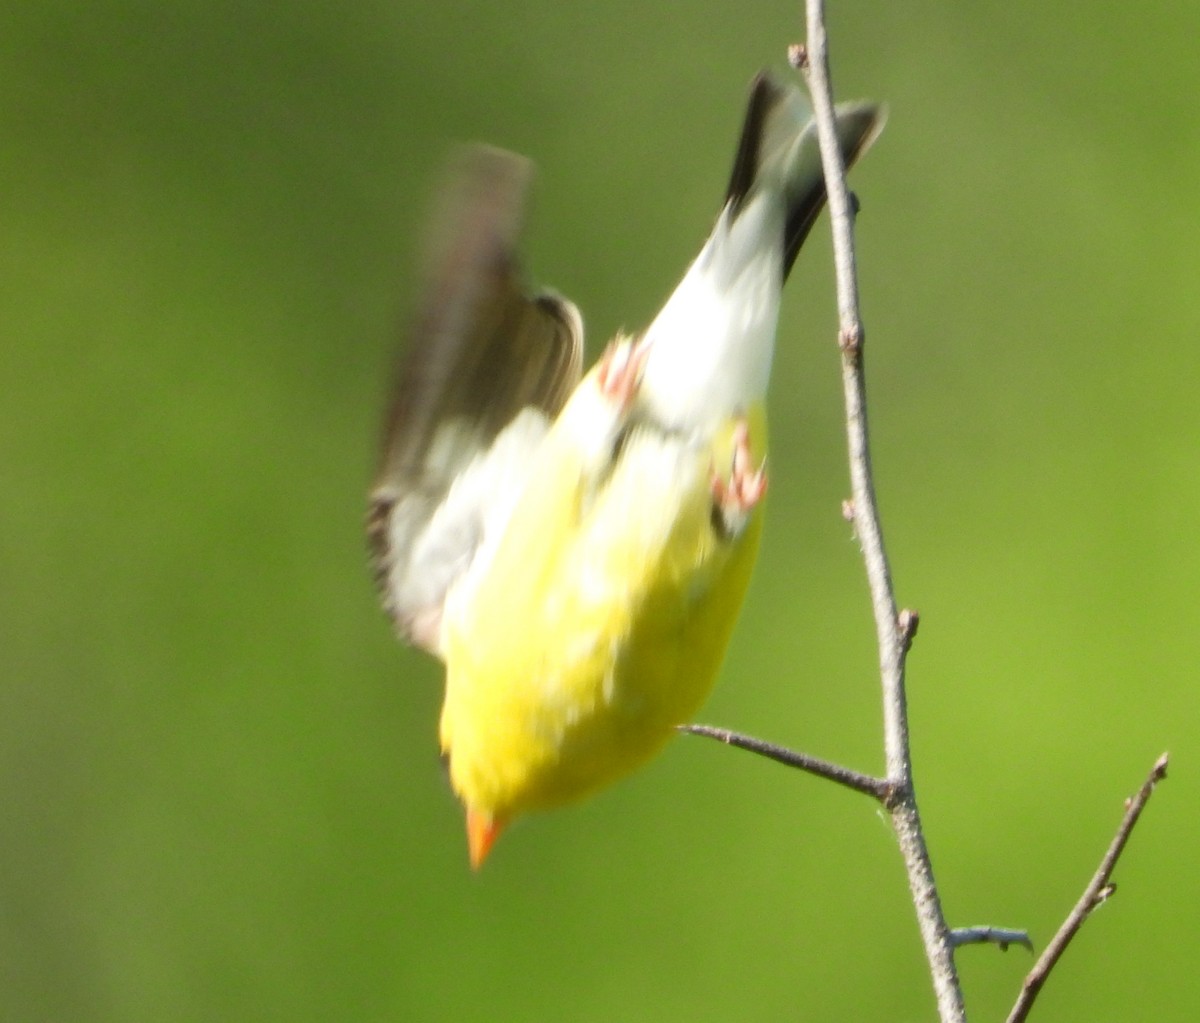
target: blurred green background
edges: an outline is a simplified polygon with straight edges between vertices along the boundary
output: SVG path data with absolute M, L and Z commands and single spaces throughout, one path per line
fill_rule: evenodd
M 750 77 L 802 34 L 798 2 L 416 4 L 42 3 L 0 14 L 0 1019 L 7 1021 L 315 1020 L 931 1020 L 934 1006 L 898 855 L 886 824 L 866 800 L 700 739 L 676 741 L 650 768 L 585 804 L 514 827 L 478 877 L 467 870 L 462 822 L 435 757 L 439 670 L 392 640 L 365 572 L 360 520 L 398 328 L 411 306 L 419 229 L 449 143 L 480 138 L 533 155 L 541 173 L 528 250 L 532 276 L 575 297 L 587 315 L 591 353 L 614 328 L 644 324 L 692 256 L 717 211 Z M 830 3 L 837 91 L 891 103 L 888 132 L 855 175 L 876 471 L 900 601 L 923 612 L 909 677 L 918 781 L 936 868 L 953 923 L 1025 926 L 1044 944 L 1081 890 L 1137 784 L 1164 748 L 1176 759 L 1118 869 L 1119 894 L 1086 928 L 1044 993 L 1039 1018 L 1196 1020 L 1198 766 L 1200 254 L 1199 6 L 1175 1 L 1108 7 L 989 2 Z M 828 235 L 822 221 L 787 292 L 773 390 L 772 506 L 762 561 L 719 688 L 703 716 L 871 770 L 882 766 L 875 655 L 863 569 L 838 507 L 847 490 Z M 978 947 L 959 954 L 973 1019 L 1002 1018 L 1031 959 Z

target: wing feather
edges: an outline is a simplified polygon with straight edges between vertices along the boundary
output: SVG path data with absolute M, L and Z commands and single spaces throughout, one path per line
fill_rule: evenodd
M 486 539 L 502 529 L 521 486 L 530 454 L 581 378 L 582 322 L 575 305 L 552 292 L 530 294 L 525 290 L 516 250 L 532 168 L 527 160 L 502 150 L 478 146 L 460 153 L 434 219 L 424 291 L 386 415 L 380 465 L 370 497 L 367 531 L 374 572 L 385 608 L 406 640 L 439 656 L 441 612 L 448 590 L 463 578 Z

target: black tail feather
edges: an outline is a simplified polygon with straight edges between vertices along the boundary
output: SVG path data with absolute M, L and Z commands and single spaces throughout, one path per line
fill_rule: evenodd
M 823 173 L 801 194 L 790 197 L 784 239 L 784 281 L 788 277 L 802 245 L 825 204 L 827 195 Z M 845 166 L 848 170 L 877 136 L 883 122 L 883 111 L 877 106 L 865 104 L 850 104 L 837 108 L 837 126 L 840 145 Z
M 781 129 L 770 125 L 772 113 L 778 105 L 792 99 L 788 91 L 798 87 L 781 85 L 766 71 L 757 74 L 752 83 L 742 130 L 725 198 L 729 214 L 735 218 L 756 186 L 764 158 L 764 143 L 772 147 L 789 144 L 787 139 L 765 139 L 765 133 Z M 783 241 L 783 267 L 786 280 L 802 245 L 826 202 L 826 187 L 820 164 L 815 126 L 810 119 L 807 125 L 798 122 L 784 129 L 795 132 L 800 148 L 796 157 L 801 161 L 789 183 L 788 208 Z M 867 103 L 848 103 L 837 107 L 837 129 L 845 165 L 849 168 L 877 136 L 884 120 L 883 108 Z
M 765 72 L 760 72 L 753 81 L 749 101 L 725 199 L 735 217 L 757 177 L 760 155 L 760 144 L 767 117 L 771 109 L 783 97 L 783 89 Z

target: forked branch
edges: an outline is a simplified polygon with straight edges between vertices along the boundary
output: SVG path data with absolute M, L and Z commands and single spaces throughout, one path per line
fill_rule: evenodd
M 843 504 L 843 515 L 852 523 L 863 553 L 876 627 L 882 689 L 886 774 L 880 778 L 745 735 L 708 725 L 684 725 L 679 729 L 742 748 L 874 797 L 887 809 L 902 853 L 942 1023 L 966 1023 L 965 1007 L 954 961 L 954 949 L 973 942 L 1033 947 L 1025 931 L 985 926 L 951 930 L 946 923 L 925 842 L 913 783 L 905 682 L 906 657 L 917 631 L 917 612 L 897 609 L 874 490 L 869 444 L 864 364 L 865 333 L 860 315 L 853 230 L 856 205 L 846 185 L 845 168 L 838 142 L 828 64 L 823 0 L 806 0 L 807 44 L 790 47 L 789 59 L 806 77 L 813 103 L 827 188 L 837 280 L 840 348 L 852 497 Z M 1164 753 L 1137 795 L 1128 801 L 1126 815 L 1093 880 L 1027 978 L 1007 1023 L 1023 1023 L 1048 975 L 1092 910 L 1112 894 L 1111 873 L 1156 782 L 1165 777 L 1167 759 Z

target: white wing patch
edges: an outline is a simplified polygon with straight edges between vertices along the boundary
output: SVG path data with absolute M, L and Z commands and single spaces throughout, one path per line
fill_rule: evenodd
M 545 413 L 526 407 L 498 435 L 490 447 L 481 449 L 458 471 L 440 503 L 430 509 L 429 491 L 418 488 L 398 498 L 392 506 L 387 521 L 387 546 L 392 555 L 386 568 L 386 602 L 400 625 L 418 645 L 442 657 L 441 629 L 444 605 L 452 590 L 470 589 L 492 555 L 526 481 L 533 456 L 550 426 Z M 460 451 L 478 445 L 476 431 L 463 420 L 454 420 L 441 424 L 428 452 L 427 467 L 432 479 L 445 479 L 438 470 L 461 465 Z

